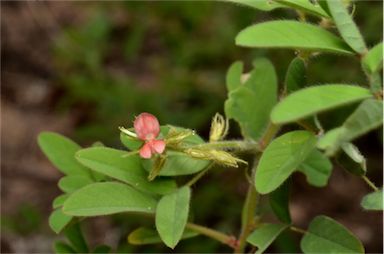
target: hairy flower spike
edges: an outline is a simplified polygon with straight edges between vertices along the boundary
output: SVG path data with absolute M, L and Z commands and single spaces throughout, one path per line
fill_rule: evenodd
M 224 117 L 218 113 L 216 113 L 212 120 L 210 132 L 210 136 L 209 141 L 212 142 L 218 141 L 221 140 L 227 135 L 229 126 L 228 121 L 228 119 L 224 119 Z
M 142 113 L 138 116 L 137 116 L 134 122 L 134 128 L 138 138 L 144 141 L 145 143 L 140 149 L 139 153 L 141 157 L 147 159 L 151 158 L 153 154 L 162 154 L 165 149 L 165 144 L 164 140 L 156 139 L 160 132 L 160 127 L 159 123 L 157 119 L 154 115 L 147 113 Z
M 207 160 L 211 160 L 219 164 L 232 167 L 236 167 L 237 168 L 239 163 L 249 164 L 247 162 L 236 157 L 227 152 L 223 151 L 216 150 L 210 149 L 209 150 L 205 149 L 187 148 L 183 152 L 190 156 L 194 158 Z
M 182 141 L 187 138 L 195 134 L 193 130 L 185 129 L 187 130 L 178 130 L 175 128 L 171 127 L 165 139 L 166 144 L 170 146 L 179 146 Z

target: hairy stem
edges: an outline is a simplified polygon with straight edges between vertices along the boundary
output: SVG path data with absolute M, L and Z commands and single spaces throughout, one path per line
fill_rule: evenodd
M 259 196 L 255 189 L 254 185 L 249 185 L 249 186 L 246 198 L 243 209 L 242 216 L 242 229 L 239 237 L 239 241 L 237 246 L 235 250 L 235 253 L 243 253 L 245 248 L 246 243 L 246 239 L 251 232 L 251 231 L 254 227 L 254 222 L 255 211 L 257 206 L 258 200 L 258 196 Z
M 374 183 L 368 178 L 364 175 L 363 174 L 362 178 L 374 191 L 378 191 L 379 189 L 380 188 L 376 187 Z
M 226 149 L 238 151 L 249 151 L 258 152 L 260 151 L 259 146 L 256 142 L 249 141 L 235 140 L 229 140 L 227 141 L 220 141 L 207 143 L 194 146 L 195 148 L 210 149 Z
M 302 234 L 306 234 L 307 232 L 303 229 L 297 227 L 291 226 L 290 229 L 291 230 L 298 233 Z
M 230 246 L 230 247 L 234 247 L 236 240 L 233 236 L 230 236 L 218 231 L 214 230 L 210 228 L 199 225 L 192 223 L 187 223 L 186 226 L 186 228 L 188 228 L 203 235 L 207 236 L 218 241 Z
M 235 253 L 243 253 L 245 249 L 246 245 L 246 240 L 252 230 L 256 227 L 254 218 L 255 218 L 256 209 L 258 205 L 259 199 L 259 195 L 256 190 L 253 181 L 249 185 L 247 194 L 246 199 L 244 203 L 242 215 L 242 227 L 237 246 L 235 249 Z M 279 130 L 281 126 L 269 123 L 268 127 L 264 134 L 260 140 L 259 145 L 259 149 L 262 151 L 267 147 Z M 252 171 L 252 176 L 251 180 L 253 180 L 255 174 L 256 166 L 257 165 L 259 156 L 258 155 L 255 159 Z

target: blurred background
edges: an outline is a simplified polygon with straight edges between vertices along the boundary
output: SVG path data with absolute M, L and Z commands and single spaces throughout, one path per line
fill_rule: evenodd
M 60 175 L 37 148 L 36 139 L 39 132 L 46 130 L 62 133 L 84 146 L 100 141 L 109 146 L 120 148 L 118 126 L 131 126 L 134 115 L 144 111 L 154 113 L 163 124 L 179 125 L 197 130 L 200 135 L 207 138 L 211 118 L 215 112 L 222 112 L 226 93 L 224 81 L 227 68 L 234 60 L 243 60 L 248 68 L 253 58 L 266 55 L 275 64 L 281 84 L 288 64 L 295 55 L 291 50 L 259 50 L 243 49 L 235 46 L 234 38 L 241 29 L 255 22 L 285 18 L 296 19 L 296 13 L 288 10 L 278 10 L 266 13 L 228 3 L 209 1 L 109 2 L 87 2 L 65 1 L 58 2 L 32 1 L 2 2 L 1 7 L 1 182 L 1 252 L 51 252 L 53 240 L 61 239 L 49 229 L 47 221 L 53 198 L 61 192 L 56 185 Z M 365 213 L 359 206 L 360 199 L 371 190 L 361 179 L 336 166 L 327 188 L 317 188 L 307 185 L 304 175 L 294 174 L 291 207 L 292 217 L 296 225 L 305 228 L 315 215 L 324 214 L 333 217 L 354 232 L 364 244 L 367 252 L 382 253 L 382 214 L 378 212 Z M 195 186 L 192 204 L 195 221 L 229 233 L 238 234 L 241 208 L 247 186 L 244 180 L 244 173 L 234 169 L 214 170 Z M 126 241 L 127 234 L 141 225 L 153 225 L 148 219 L 123 214 L 109 218 L 88 219 L 83 228 L 92 246 L 103 243 L 110 244 L 116 252 L 170 252 L 163 245 L 131 246 Z M 357 59 L 322 54 L 309 65 L 308 78 L 310 85 L 331 82 L 364 83 L 365 79 Z M 368 45 L 372 46 L 382 40 L 382 1 L 358 1 L 356 5 L 355 19 Z M 355 142 L 368 158 L 368 176 L 380 187 L 382 183 L 382 135 L 380 129 Z M 230 252 L 229 248 L 200 236 L 180 243 L 174 252 Z M 272 252 L 299 252 L 299 235 L 289 232 L 282 235 L 268 251 Z M 238 127 L 234 124 L 231 138 L 239 137 Z M 330 124 L 336 125 L 341 120 L 328 117 Z M 267 216 L 266 220 L 273 220 L 273 216 Z

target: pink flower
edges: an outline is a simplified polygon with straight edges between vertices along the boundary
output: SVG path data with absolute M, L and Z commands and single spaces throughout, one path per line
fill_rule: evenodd
M 162 154 L 165 149 L 165 144 L 164 140 L 156 139 L 160 132 L 160 127 L 159 123 L 157 119 L 154 115 L 147 113 L 142 113 L 138 116 L 137 116 L 134 122 L 134 128 L 137 135 L 139 139 L 143 140 L 145 143 L 140 149 L 140 156 L 147 159 L 151 158 L 154 153 Z

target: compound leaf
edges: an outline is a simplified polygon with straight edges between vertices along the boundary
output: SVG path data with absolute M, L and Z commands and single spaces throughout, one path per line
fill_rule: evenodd
M 255 185 L 258 192 L 265 194 L 274 190 L 280 186 L 298 167 L 307 157 L 313 149 L 316 143 L 316 137 L 311 133 L 307 131 L 292 131 L 281 136 L 273 140 L 268 146 L 263 153 L 258 164 L 255 176 Z
M 189 206 L 191 191 L 189 187 L 183 187 L 175 192 L 164 196 L 161 198 L 157 206 L 155 222 L 156 222 L 156 228 L 161 238 L 165 244 L 169 247 L 173 249 L 177 244 L 180 240 L 184 231 L 187 222 L 189 210 Z
M 301 241 L 301 247 L 302 251 L 306 254 L 312 254 L 319 253 L 319 250 L 324 253 L 364 253 L 364 248 L 360 241 L 350 232 L 343 226 L 337 222 L 330 218 L 325 216 L 317 216 L 312 220 L 306 233 Z
M 147 192 L 163 194 L 168 193 L 176 188 L 176 184 L 173 180 L 163 179 L 159 179 L 149 182 L 147 179 L 147 174 L 142 165 L 141 158 L 136 154 L 128 154 L 128 152 L 104 147 L 93 147 L 91 148 L 83 149 L 76 153 L 76 159 L 84 165 L 97 172 L 129 184 L 138 189 Z
M 225 112 L 227 117 L 236 120 L 239 124 L 244 137 L 256 140 L 260 138 L 269 122 L 269 114 L 277 100 L 277 77 L 272 63 L 266 59 L 257 59 L 254 63 L 254 69 L 245 84 L 240 86 L 229 93 L 229 97 L 225 103 Z
M 236 45 L 245 47 L 266 48 L 289 48 L 297 50 L 301 50 L 325 52 L 344 54 L 353 54 L 353 53 L 349 46 L 338 37 L 324 29 L 310 24 L 294 21 L 269 21 L 248 27 L 241 31 L 236 37 Z
M 372 96 L 369 90 L 357 86 L 347 85 L 330 84 L 328 85 L 324 85 L 306 88 L 297 91 L 289 95 L 277 104 L 274 108 L 271 114 L 271 119 L 273 123 L 280 124 L 291 122 L 328 110 L 341 106 L 359 101 L 368 98 Z
M 383 210 L 383 190 L 380 190 L 375 192 L 367 194 L 368 195 L 364 196 L 361 202 L 361 205 L 364 209 L 369 210 Z
M 265 223 L 267 224 L 263 224 L 255 230 L 248 236 L 247 241 L 248 242 L 257 247 L 258 247 L 258 250 L 254 253 L 257 254 L 262 254 L 281 232 L 288 227 L 288 225 L 280 224 L 273 224 Z
M 74 216 L 94 216 L 105 215 L 124 212 L 131 212 L 154 213 L 157 201 L 152 196 L 140 192 L 125 184 L 114 182 L 107 182 L 103 183 L 96 183 L 88 185 L 72 194 L 64 203 L 63 208 L 63 213 Z
M 338 30 L 341 36 L 349 46 L 353 49 L 358 53 L 362 54 L 367 50 L 365 43 L 362 36 L 352 18 L 345 7 L 344 3 L 340 0 L 327 0 L 328 8 L 330 12 Z

